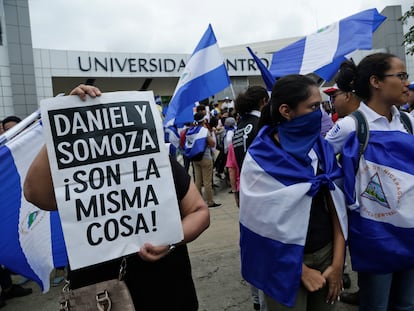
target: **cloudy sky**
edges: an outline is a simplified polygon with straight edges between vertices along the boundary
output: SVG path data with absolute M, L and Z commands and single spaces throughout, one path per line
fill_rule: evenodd
M 171 53 L 191 53 L 210 22 L 221 47 L 306 35 L 334 22 L 365 9 L 376 8 L 380 12 L 385 6 L 401 4 L 404 13 L 413 4 L 413 0 L 248 0 L 122 0 L 29 0 L 33 48 L 114 52 Z

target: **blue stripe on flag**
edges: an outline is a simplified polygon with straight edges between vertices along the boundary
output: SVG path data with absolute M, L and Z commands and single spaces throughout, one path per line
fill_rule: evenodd
M 201 126 L 196 126 L 188 129 L 186 135 L 185 149 L 185 153 L 186 157 L 190 158 L 190 159 L 200 153 L 205 151 L 206 147 L 206 142 L 208 131 L 207 129 Z
M 281 148 L 276 145 L 272 139 L 275 129 L 266 125 L 259 132 L 249 149 L 244 160 L 240 178 L 240 224 L 241 236 L 240 240 L 242 273 L 245 279 L 282 304 L 293 306 L 301 277 L 301 270 L 303 259 L 303 249 L 305 245 L 312 199 L 322 185 L 328 185 L 345 239 L 347 235 L 347 227 L 345 201 L 341 190 L 335 185 L 334 181 L 343 176 L 338 165 L 332 147 L 321 136 L 312 148 L 325 172 L 316 175 L 313 166 L 306 168 Z
M 0 199 L 2 203 L 0 210 L 1 217 L 0 222 L 0 263 L 4 265 L 11 270 L 37 282 L 44 292 L 49 288 L 50 273 L 53 267 L 61 267 L 67 265 L 67 257 L 63 234 L 58 213 L 43 211 L 28 202 L 23 196 L 22 187 L 28 168 L 44 143 L 41 126 L 38 120 L 28 128 L 24 129 L 4 145 L 0 147 L 0 177 L 3 182 L 0 185 Z M 22 122 L 30 123 L 31 115 Z
M 192 55 L 185 68 L 176 87 L 173 97 L 170 102 L 164 121 L 164 126 L 167 127 L 174 124 L 181 125 L 186 123 L 193 122 L 193 109 L 195 102 L 205 99 L 221 91 L 230 85 L 230 79 L 214 35 L 211 25 L 210 24 Z
M 175 114 L 175 124 L 184 124 L 193 121 L 193 112 L 192 108 L 195 102 L 209 97 L 217 92 L 217 85 L 221 85 L 223 89 L 229 85 L 228 74 L 224 64 L 215 69 L 199 77 L 192 80 L 181 87 L 174 96 L 174 98 L 171 102 L 167 112 L 167 115 Z
M 364 153 L 365 159 L 376 163 L 381 163 L 382 165 L 394 168 L 400 171 L 414 175 L 414 166 L 413 155 L 414 149 L 406 146 L 414 146 L 414 135 L 405 133 L 398 131 L 370 131 L 370 141 Z M 407 150 L 407 152 L 399 152 L 402 150 Z
M 349 219 L 350 229 L 349 227 L 350 252 L 353 270 L 362 272 L 387 273 L 414 268 L 414 228 L 401 228 L 382 222 L 376 221 L 361 217 L 358 211 L 352 211 Z
M 263 63 L 257 55 L 252 51 L 250 47 L 247 47 L 248 50 L 251 55 L 255 61 L 261 73 L 263 81 L 265 82 L 266 87 L 268 91 L 271 91 L 275 82 L 275 78 L 272 75 L 268 69 Z
M 287 75 L 287 74 L 298 73 L 301 71 L 303 57 L 295 57 L 295 56 L 304 54 L 306 40 L 307 39 L 303 38 L 274 53 L 272 58 L 272 62 L 269 70 L 274 77 L 278 78 Z
M 256 234 L 240 223 L 240 239 L 242 270 L 242 275 L 248 282 L 261 289 L 268 295 L 272 297 L 277 301 L 288 306 L 292 307 L 296 298 L 297 290 L 299 287 L 301 277 L 303 256 L 303 246 L 292 244 L 286 244 Z
M 211 24 L 209 24 L 207 31 L 206 31 L 198 44 L 194 50 L 192 54 L 193 55 L 200 50 L 201 50 L 212 45 L 216 44 L 217 41 L 212 28 Z
M 20 207 L 22 200 L 22 192 L 20 176 L 18 172 L 11 153 L 5 145 L 0 148 L 0 180 L 2 180 L 2 184 L 0 188 L 0 200 L 1 204 L 0 209 L 2 217 L 0 229 L 0 235 L 3 239 L 0 239 L 0 263 L 9 269 L 41 284 L 42 282 L 29 265 L 21 247 L 19 240 L 19 232 L 26 229 L 27 224 L 23 224 L 22 228 L 19 228 Z
M 274 53 L 270 70 L 273 76 L 280 77 L 289 74 L 306 74 L 314 72 L 327 81 L 331 80 L 338 69 L 340 64 L 345 58 L 349 54 L 357 50 L 366 50 L 372 48 L 372 34 L 381 24 L 387 17 L 380 15 L 376 9 L 369 9 L 350 16 L 328 26 L 317 32 L 297 41 Z
M 50 212 L 50 222 L 51 232 L 52 240 L 51 238 L 52 248 L 52 252 L 54 267 L 63 267 L 68 264 L 68 260 L 66 251 L 66 247 L 64 239 L 63 232 L 59 215 L 58 211 Z

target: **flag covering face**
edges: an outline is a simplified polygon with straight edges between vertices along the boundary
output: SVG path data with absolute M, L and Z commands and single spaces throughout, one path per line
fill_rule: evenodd
M 267 68 L 263 63 L 251 49 L 250 47 L 247 47 L 248 50 L 255 61 L 261 73 L 263 79 L 265 83 L 266 87 L 268 91 L 271 91 L 275 82 L 275 79 Z
M 414 163 L 412 157 L 414 153 L 414 135 L 397 131 L 371 131 L 368 145 L 358 164 L 357 164 L 359 143 L 353 131 L 343 147 L 343 166 L 345 174 L 344 189 L 351 211 L 350 220 L 350 236 L 349 241 L 353 269 L 362 272 L 387 273 L 414 268 L 414 214 L 413 210 L 414 194 Z M 360 165 L 356 175 L 355 173 L 355 165 Z
M 164 122 L 164 126 L 168 126 L 174 124 L 184 124 L 193 121 L 193 111 L 194 103 L 207 98 L 221 91 L 230 85 L 230 79 L 221 54 L 211 25 L 209 25 L 202 38 L 195 49 L 184 70 L 176 87 L 173 97 L 170 102 Z
M 192 158 L 198 154 L 205 151 L 206 147 L 206 141 L 208 133 L 208 131 L 205 127 L 201 126 L 197 126 L 189 128 L 186 134 L 185 149 L 185 156 L 191 159 Z
M 296 298 L 296 294 L 300 283 L 304 250 L 309 220 L 309 215 L 313 196 L 317 193 L 321 185 L 328 185 L 333 199 L 345 238 L 346 234 L 347 223 L 344 197 L 341 191 L 333 181 L 343 176 L 338 166 L 332 149 L 321 136 L 311 151 L 313 160 L 318 156 L 325 173 L 315 176 L 315 167 L 305 167 L 290 155 L 275 145 L 271 137 L 272 129 L 264 126 L 250 147 L 244 160 L 240 180 L 240 240 L 242 275 L 250 283 L 262 290 L 268 295 L 277 301 L 288 306 L 293 306 Z
M 372 34 L 386 18 L 375 9 L 369 9 L 343 19 L 322 29 L 317 32 L 297 41 L 273 54 L 272 63 L 270 67 L 270 71 L 274 77 L 280 77 L 289 74 L 308 74 L 314 72 L 327 81 L 331 80 L 337 71 L 340 65 L 347 57 L 345 56 L 358 49 L 363 50 L 368 50 L 372 48 Z
M 44 143 L 42 128 L 39 121 L 34 127 L 25 130 L 0 148 L 0 200 L 1 204 L 0 208 L 2 216 L 0 220 L 0 263 L 11 270 L 37 282 L 44 292 L 48 291 L 49 285 L 50 273 L 54 267 L 67 266 L 67 259 L 62 230 L 58 213 L 43 211 L 26 201 L 22 191 L 24 181 L 28 168 Z

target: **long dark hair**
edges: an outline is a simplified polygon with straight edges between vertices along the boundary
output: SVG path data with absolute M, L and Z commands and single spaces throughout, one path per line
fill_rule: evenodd
M 254 110 L 259 110 L 261 103 L 264 98 L 268 101 L 269 97 L 267 90 L 261 86 L 250 86 L 244 93 L 240 93 L 237 97 L 235 101 L 235 109 L 237 113 L 241 116 L 250 112 Z

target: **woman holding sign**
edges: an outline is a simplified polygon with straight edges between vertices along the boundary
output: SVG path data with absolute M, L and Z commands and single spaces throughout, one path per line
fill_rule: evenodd
M 172 171 L 181 218 L 184 240 L 175 246 L 165 245 L 153 245 L 146 242 L 137 253 L 126 257 L 127 261 L 126 274 L 124 278 L 132 297 L 137 310 L 198 310 L 198 302 L 192 277 L 190 261 L 186 244 L 197 238 L 209 225 L 209 212 L 206 204 L 184 168 L 174 160 L 170 159 Z M 27 200 L 44 210 L 57 210 L 57 205 L 47 151 L 45 145 L 32 164 L 27 174 L 24 186 L 24 192 Z M 122 258 L 117 259 L 75 270 L 69 270 L 68 277 L 71 289 L 77 288 L 112 279 L 117 278 Z M 71 91 L 70 95 L 77 95 L 84 101 L 87 95 L 94 97 L 102 95 L 100 90 L 92 86 L 81 85 Z

